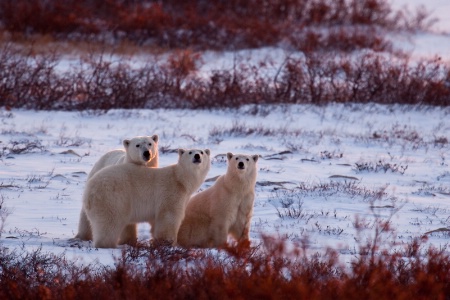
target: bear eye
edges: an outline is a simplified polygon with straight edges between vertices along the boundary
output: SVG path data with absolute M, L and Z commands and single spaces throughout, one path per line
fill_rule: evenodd
M 236 157 L 236 160 L 238 160 L 238 157 Z
M 203 151 L 199 152 L 202 154 L 200 155 L 203 155 Z
M 190 151 L 189 154 L 190 156 L 192 153 L 192 151 Z
M 152 146 L 152 144 L 150 143 L 147 145 Z
M 140 146 L 141 145 L 136 145 L 136 148 L 139 148 Z
M 249 161 L 248 157 L 246 160 Z

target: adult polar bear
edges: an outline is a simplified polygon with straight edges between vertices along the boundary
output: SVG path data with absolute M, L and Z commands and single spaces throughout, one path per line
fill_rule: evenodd
M 249 241 L 249 233 L 255 195 L 255 188 L 257 173 L 257 167 L 258 155 L 246 155 L 227 153 L 228 165 L 226 174 L 219 177 L 213 186 L 195 195 L 190 199 L 186 208 L 185 217 L 180 227 L 178 235 L 178 244 L 184 247 L 216 247 L 226 245 L 229 234 L 240 242 L 245 241 Z
M 148 168 L 132 164 L 123 164 L 106 167 L 95 174 L 87 183 L 83 196 L 83 206 L 92 228 L 94 246 L 98 248 L 111 248 L 116 247 L 123 229 L 129 224 L 148 221 L 151 225 L 151 232 L 154 239 L 169 241 L 176 245 L 178 229 L 185 214 L 186 204 L 191 195 L 198 189 L 203 182 L 210 168 L 210 153 L 209 149 L 204 150 L 194 149 L 187 150 L 179 149 L 178 163 L 162 168 Z
M 159 138 L 157 134 L 150 136 L 139 136 L 129 139 L 123 140 L 123 145 L 125 150 L 119 149 L 110 151 L 105 154 L 96 162 L 88 176 L 88 180 L 96 174 L 100 170 L 108 166 L 126 163 L 133 163 L 139 165 L 144 165 L 148 167 L 158 167 L 159 154 L 158 149 L 158 144 Z M 83 240 L 92 240 L 92 231 L 84 209 L 81 209 L 77 235 L 74 237 Z M 134 244 L 137 239 L 137 231 L 136 224 L 132 224 L 126 227 L 122 235 L 120 243 Z

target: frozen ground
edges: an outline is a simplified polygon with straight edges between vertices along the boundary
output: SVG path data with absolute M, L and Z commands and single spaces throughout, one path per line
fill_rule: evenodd
M 83 189 L 87 175 L 95 162 L 104 152 L 121 147 L 122 138 L 159 133 L 160 139 L 160 167 L 177 162 L 177 154 L 170 151 L 179 147 L 192 148 L 210 148 L 214 157 L 208 178 L 223 174 L 226 169 L 225 152 L 261 154 L 251 234 L 253 242 L 257 244 L 262 234 L 280 237 L 296 242 L 308 236 L 311 250 L 320 252 L 330 246 L 338 250 L 343 256 L 356 254 L 357 243 L 372 239 L 377 220 L 389 220 L 397 232 L 382 237 L 387 242 L 395 240 L 399 246 L 434 230 L 450 229 L 450 122 L 450 109 L 395 106 L 358 106 L 330 105 L 326 107 L 300 106 L 262 108 L 257 116 L 249 106 L 235 111 L 144 110 L 119 110 L 98 116 L 69 112 L 37 112 L 21 110 L 0 113 L 1 127 L 0 196 L 3 200 L 3 208 L 10 212 L 6 219 L 1 237 L 2 244 L 10 248 L 39 248 L 57 253 L 62 252 L 85 263 L 97 260 L 103 263 L 111 263 L 120 250 L 96 250 L 87 243 L 72 245 L 68 242 L 76 233 Z M 429 234 L 428 246 L 447 247 L 450 236 L 447 230 Z M 150 238 L 148 224 L 140 224 L 138 237 L 144 241 Z M 358 236 L 354 226 L 357 217 L 364 228 Z M 30 148 L 19 154 L 13 151 L 26 147 Z M 206 182 L 201 188 L 209 187 L 212 182 Z

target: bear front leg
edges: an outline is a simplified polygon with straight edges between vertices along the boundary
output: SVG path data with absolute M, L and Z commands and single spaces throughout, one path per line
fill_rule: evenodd
M 243 229 L 241 235 L 238 240 L 240 241 L 244 240 L 248 240 L 250 239 L 249 234 L 250 236 L 250 226 L 251 224 L 250 219 L 247 219 Z
M 155 240 L 167 241 L 173 244 L 171 245 L 176 245 L 177 241 L 177 236 L 179 228 L 181 224 L 181 219 L 174 214 L 167 213 L 158 218 L 155 222 L 154 226 L 152 226 L 152 235 Z
M 253 210 L 253 202 L 254 196 L 253 194 L 249 197 L 245 198 L 243 202 L 240 206 L 237 215 L 236 219 L 230 230 L 231 235 L 239 242 L 245 241 L 249 241 L 249 235 Z
M 82 207 L 80 215 L 79 223 L 78 228 L 78 232 L 75 238 L 78 238 L 82 240 L 92 240 L 92 232 L 90 223 L 88 219 L 85 211 L 83 207 Z
M 119 240 L 120 235 L 123 231 L 125 226 L 121 224 L 114 223 L 114 221 L 108 222 L 96 222 L 91 220 L 91 224 L 92 228 L 93 236 L 94 247 L 99 248 L 116 248 Z
M 237 238 L 238 244 L 242 247 L 249 247 L 250 245 L 250 238 L 249 234 L 250 228 L 250 222 L 248 222 L 244 228 L 244 229 L 242 232 L 241 236 Z
M 126 228 L 122 231 L 121 236 L 119 242 L 119 244 L 126 244 L 134 246 L 137 242 L 137 224 L 130 224 L 125 227 Z

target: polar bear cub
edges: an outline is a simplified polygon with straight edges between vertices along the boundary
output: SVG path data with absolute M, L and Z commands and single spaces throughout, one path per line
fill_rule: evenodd
M 105 154 L 96 162 L 88 176 L 88 180 L 96 174 L 100 170 L 108 166 L 126 163 L 133 163 L 139 165 L 144 165 L 148 167 L 158 167 L 159 154 L 158 149 L 158 144 L 159 138 L 157 134 L 150 136 L 139 136 L 129 139 L 123 140 L 123 145 L 125 150 L 119 149 L 110 151 Z M 77 235 L 74 237 L 83 240 L 92 240 L 92 233 L 90 225 L 84 210 L 82 208 L 80 215 Z M 134 244 L 137 238 L 137 230 L 136 225 L 130 225 L 125 229 L 120 243 L 125 243 Z
M 184 247 L 216 247 L 226 245 L 229 234 L 238 241 L 249 241 L 249 233 L 255 195 L 255 188 L 257 173 L 257 167 L 258 155 L 247 155 L 227 153 L 228 165 L 226 174 L 219 177 L 213 186 L 193 196 L 189 201 L 186 210 L 185 217 L 180 227 L 178 235 L 178 244 Z
M 148 168 L 134 164 L 123 164 L 106 167 L 95 174 L 87 183 L 83 196 L 83 206 L 92 228 L 94 246 L 98 248 L 112 248 L 117 246 L 121 233 L 127 225 L 142 222 L 149 222 L 151 226 L 151 232 L 154 239 L 169 241 L 176 244 L 178 230 L 185 213 L 186 204 L 191 195 L 198 189 L 203 182 L 210 168 L 210 149 L 203 150 L 195 149 L 186 150 L 178 149 L 178 163 L 162 168 Z

